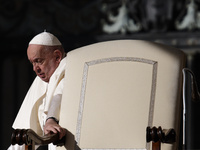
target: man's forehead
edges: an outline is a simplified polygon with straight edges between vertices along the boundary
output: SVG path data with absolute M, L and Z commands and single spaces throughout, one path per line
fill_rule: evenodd
M 30 44 L 27 50 L 28 59 L 31 60 L 29 59 L 34 59 L 38 57 L 43 57 L 44 53 L 44 50 L 45 46 L 39 45 Z

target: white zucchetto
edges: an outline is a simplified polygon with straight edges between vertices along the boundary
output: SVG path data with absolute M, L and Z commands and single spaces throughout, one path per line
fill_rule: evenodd
M 57 37 L 56 37 L 52 34 L 48 32 L 45 31 L 35 36 L 29 43 L 29 45 L 32 44 L 40 45 L 53 46 L 57 46 L 62 45 L 60 41 L 59 41 Z

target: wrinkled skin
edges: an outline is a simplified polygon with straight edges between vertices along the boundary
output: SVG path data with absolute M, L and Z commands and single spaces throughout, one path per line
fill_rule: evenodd
M 33 70 L 35 71 L 36 75 L 40 77 L 43 81 L 48 82 L 49 82 L 51 76 L 54 72 L 58 66 L 62 58 L 62 53 L 58 50 L 53 51 L 51 50 L 47 50 L 46 51 L 45 46 L 39 45 L 29 45 L 27 52 L 28 58 L 30 62 L 31 62 L 33 66 Z

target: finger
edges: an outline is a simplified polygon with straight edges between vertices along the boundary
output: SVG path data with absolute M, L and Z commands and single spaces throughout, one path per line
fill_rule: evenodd
M 53 128 L 49 129 L 52 131 L 50 132 L 57 133 L 58 133 L 57 129 Z
M 56 126 L 54 127 L 58 132 L 62 132 L 62 128 L 60 126 Z
M 45 134 L 49 134 L 51 132 L 47 130 L 44 130 L 44 131 Z
M 66 133 L 65 129 L 61 128 L 61 133 L 60 131 L 59 138 L 62 139 L 66 134 Z
M 61 131 L 59 134 L 59 139 L 62 139 L 64 135 Z
M 47 133 L 58 133 L 57 129 L 56 129 L 52 127 L 47 129 Z

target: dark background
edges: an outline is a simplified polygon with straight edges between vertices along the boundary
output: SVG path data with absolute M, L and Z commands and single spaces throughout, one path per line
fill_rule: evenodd
M 0 66 L 1 70 L 0 77 L 0 109 L 1 113 L 0 136 L 0 149 L 7 149 L 10 144 L 10 140 L 12 129 L 12 124 L 20 107 L 24 97 L 35 76 L 32 70 L 32 65 L 27 61 L 26 51 L 29 41 L 37 34 L 45 30 L 52 33 L 58 37 L 63 44 L 66 52 L 82 46 L 98 42 L 119 39 L 139 39 L 153 41 L 166 44 L 183 50 L 187 56 L 187 67 L 193 70 L 197 78 L 198 86 L 200 86 L 200 13 L 200 0 L 109 0 L 33 0 L 0 0 L 0 60 Z M 198 138 L 200 133 L 200 104 L 192 102 L 189 97 L 187 100 L 187 122 L 186 126 L 187 130 L 186 134 L 187 148 L 192 149 L 200 149 L 200 138 Z M 119 19 L 120 9 L 125 8 L 123 12 L 123 17 Z M 112 21 L 108 14 L 112 14 L 113 18 L 118 19 L 117 21 Z M 103 30 L 106 25 L 109 30 Z M 113 27 L 119 25 L 116 29 Z

